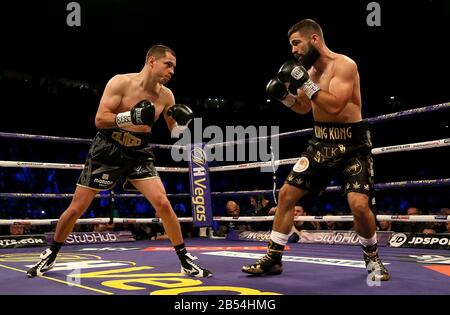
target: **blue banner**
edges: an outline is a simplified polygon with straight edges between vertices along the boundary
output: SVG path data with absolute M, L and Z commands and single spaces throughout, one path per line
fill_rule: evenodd
M 213 218 L 211 202 L 211 192 L 209 178 L 209 171 L 206 153 L 204 148 L 205 144 L 203 143 L 197 143 L 189 146 L 189 173 L 193 221 L 193 225 L 196 227 L 212 226 L 213 222 Z

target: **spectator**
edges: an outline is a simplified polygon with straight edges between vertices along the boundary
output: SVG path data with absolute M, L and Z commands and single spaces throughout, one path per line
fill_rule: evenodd
M 424 223 L 422 222 L 406 222 L 401 225 L 402 232 L 413 233 L 420 233 L 423 231 L 424 227 Z M 407 215 L 411 216 L 412 215 L 420 215 L 422 214 L 422 210 L 416 207 L 411 206 L 407 210 Z
M 317 222 L 318 226 L 318 229 L 323 230 L 333 231 L 334 230 L 343 230 L 348 231 L 352 229 L 352 222 L 348 222 L 342 221 L 343 222 L 333 221 L 325 221 L 323 222 Z M 335 212 L 325 215 L 328 216 L 338 216 L 347 215 L 342 211 L 337 211 L 339 212 Z
M 135 224 L 134 226 L 135 228 L 133 232 L 134 236 L 136 240 L 148 240 L 152 237 L 151 236 L 152 229 L 150 224 Z
M 392 225 L 392 221 L 379 221 L 379 225 L 378 230 L 381 231 L 392 231 L 394 230 Z M 381 215 L 388 215 L 390 214 L 383 211 L 379 211 L 378 214 Z
M 305 230 L 316 230 L 316 227 L 309 221 L 303 222 L 305 221 L 294 221 L 288 241 L 288 243 L 297 243 L 301 237 L 301 233 Z M 302 216 L 306 216 L 307 214 L 304 208 L 300 205 L 296 205 L 294 209 L 294 215 L 295 217 Z
M 151 240 L 164 240 L 169 239 L 169 237 L 166 232 L 162 224 L 163 223 L 153 223 L 155 224 L 151 224 L 150 239 Z M 155 211 L 155 217 L 158 218 L 160 217 L 158 215 Z
M 316 230 L 316 227 L 312 222 L 308 221 L 294 221 L 293 227 L 293 231 L 300 232 L 303 230 Z M 301 205 L 297 205 L 294 209 L 294 216 L 306 216 L 308 215 L 305 209 Z
M 424 234 L 436 234 L 435 227 L 434 223 L 431 222 L 431 223 L 426 224 L 421 232 Z
M 335 230 L 345 231 L 349 231 L 352 230 L 353 224 L 353 222 L 347 221 L 336 221 L 336 223 L 334 227 Z M 350 214 L 343 212 L 345 211 L 338 210 L 340 211 L 335 212 L 334 215 L 339 216 L 349 215 Z
M 229 200 L 226 205 L 226 211 L 228 216 L 233 217 L 239 217 L 240 213 L 240 207 L 238 203 L 232 200 Z
M 261 199 L 259 195 L 257 196 L 251 196 L 249 197 L 250 203 L 250 210 L 247 212 L 252 213 L 254 214 L 252 215 L 257 215 L 257 214 L 262 207 L 261 204 Z
M 325 224 L 322 224 L 322 229 L 325 230 L 331 231 L 335 230 L 336 222 L 334 221 L 327 221 L 323 222 Z
M 257 207 L 256 207 L 253 215 L 258 216 L 266 216 L 270 215 L 270 210 L 276 205 L 265 195 L 261 195 L 254 199 L 257 201 Z M 256 222 L 251 224 L 253 230 L 266 231 L 271 230 L 273 222 L 271 221 L 267 221 L 263 222 Z M 252 203 L 252 198 L 251 201 Z
M 169 239 L 168 235 L 167 235 L 165 230 L 161 223 L 156 223 L 151 225 L 150 238 L 152 240 L 164 240 Z
M 392 225 L 391 221 L 379 221 L 379 231 L 392 231 Z
M 10 235 L 23 235 L 25 234 L 25 230 L 24 225 L 18 224 L 14 224 L 10 225 Z
M 446 233 L 448 224 L 448 222 L 435 222 L 434 224 L 434 228 L 437 234 L 438 233 Z M 450 216 L 450 208 L 441 208 L 438 212 L 438 213 L 436 214 L 445 216 Z
M 113 223 L 97 223 L 99 224 L 95 224 L 94 227 L 93 231 L 96 232 L 110 232 L 114 231 L 115 227 L 115 224 Z
M 239 233 L 244 231 L 248 231 L 251 230 L 250 224 L 246 222 L 221 222 L 217 231 L 217 236 L 224 236 L 229 233 L 230 230 L 233 229 L 237 230 Z M 238 203 L 233 200 L 229 200 L 226 205 L 226 208 L 227 216 L 236 218 L 239 217 L 240 213 L 240 207 Z

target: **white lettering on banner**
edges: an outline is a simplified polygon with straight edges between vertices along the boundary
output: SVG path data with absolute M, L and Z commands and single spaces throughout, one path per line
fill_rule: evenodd
M 203 167 L 197 167 L 193 168 L 193 176 L 197 177 L 198 176 L 205 176 L 205 168 Z
M 200 147 L 194 147 L 191 152 L 191 156 L 193 164 L 197 165 L 196 167 L 192 166 L 192 175 L 193 179 L 192 188 L 192 202 L 194 219 L 198 222 L 207 222 L 206 210 L 207 206 L 205 196 L 208 192 L 208 188 L 206 184 L 207 179 L 207 175 L 208 175 L 204 166 L 207 164 L 207 157 L 205 151 Z
M 68 262 L 60 263 L 56 262 L 52 270 L 55 271 L 71 270 L 78 269 L 83 269 L 104 268 L 108 268 L 121 266 L 132 265 L 132 263 L 117 262 L 106 260 L 84 260 L 86 261 Z M 24 265 L 29 268 L 34 265 Z
M 71 234 L 67 237 L 66 242 L 67 244 L 82 243 L 87 243 L 106 242 L 112 242 L 117 241 L 117 237 L 115 234 L 111 233 L 104 234 L 98 233 L 89 233 L 91 234 L 86 233 L 86 234 L 79 235 L 75 234 Z
M 28 238 L 19 240 L 13 239 L 4 239 L 0 240 L 0 246 L 18 245 L 35 244 L 42 244 L 45 242 L 41 239 L 35 238 Z
M 431 245 L 437 244 L 442 245 L 446 245 L 450 243 L 450 238 L 446 238 L 444 237 L 440 238 L 436 237 L 423 237 L 415 236 L 417 237 L 413 237 L 408 243 L 409 244 L 418 245 L 416 244 Z
M 239 234 L 240 239 L 253 240 L 265 241 L 269 241 L 270 239 L 270 231 L 258 231 L 252 232 L 248 231 L 244 231 Z
M 105 180 L 96 178 L 95 177 L 94 182 L 99 184 L 102 185 L 112 185 L 113 183 L 113 181 Z
M 352 260 L 331 258 L 319 257 L 313 257 L 295 256 L 283 255 L 283 261 L 290 262 L 310 263 L 313 264 L 330 265 L 355 268 L 366 268 L 365 264 L 363 260 Z M 262 258 L 263 254 L 248 253 L 229 251 L 219 251 L 215 252 L 205 252 L 201 254 L 210 255 L 228 257 L 246 258 L 257 259 Z M 390 263 L 384 263 L 384 265 L 388 265 Z
M 407 240 L 407 236 L 403 233 L 397 233 L 393 235 L 389 241 L 390 246 L 393 247 L 399 247 L 404 244 Z
M 137 247 L 132 247 L 128 248 L 124 247 L 116 247 L 118 248 L 113 247 L 109 247 L 97 248 L 91 247 L 89 248 L 83 248 L 78 250 L 83 251 L 123 251 L 134 250 L 138 250 L 141 248 Z
M 450 265 L 450 256 L 434 255 L 407 255 L 410 257 L 416 259 L 416 262 L 420 263 L 429 264 L 446 264 Z

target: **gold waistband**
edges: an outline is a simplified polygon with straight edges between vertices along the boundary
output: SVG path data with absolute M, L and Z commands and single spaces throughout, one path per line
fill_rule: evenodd
M 366 121 L 360 121 L 362 122 L 341 124 L 325 123 L 316 122 L 313 129 L 314 131 L 314 137 L 321 140 L 341 142 L 353 142 L 353 141 L 366 138 L 367 134 L 367 125 Z
M 134 147 L 132 148 L 145 146 L 148 144 L 150 135 L 149 133 L 135 133 L 127 131 L 115 129 L 100 129 L 99 132 L 104 135 L 113 140 L 124 147 Z
M 351 140 L 352 138 L 352 129 L 350 126 L 344 127 L 336 127 L 314 126 L 314 134 L 317 139 L 336 140 Z
M 111 135 L 111 138 L 120 144 L 126 147 L 134 147 L 141 146 L 142 142 L 140 138 L 135 136 L 129 132 L 114 131 Z

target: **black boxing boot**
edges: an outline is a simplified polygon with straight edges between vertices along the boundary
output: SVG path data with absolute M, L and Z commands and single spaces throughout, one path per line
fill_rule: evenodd
M 212 277 L 212 272 L 200 266 L 193 261 L 199 258 L 188 253 L 183 243 L 174 247 L 179 258 L 181 263 L 181 272 L 183 275 L 187 275 L 199 278 Z
M 362 246 L 364 259 L 366 267 L 368 274 L 368 278 L 372 281 L 386 281 L 390 279 L 390 275 L 388 271 L 384 266 L 379 257 L 377 249 L 377 244 L 367 246 Z
M 52 246 L 40 254 L 40 260 L 32 267 L 27 271 L 27 277 L 30 278 L 42 275 L 53 268 L 55 263 L 56 257 L 63 243 L 53 241 Z
M 243 266 L 242 269 L 243 272 L 254 275 L 276 275 L 282 273 L 282 256 L 285 246 L 276 243 L 271 240 L 269 241 L 267 253 L 262 257 L 258 260 L 257 260 L 255 264 Z

